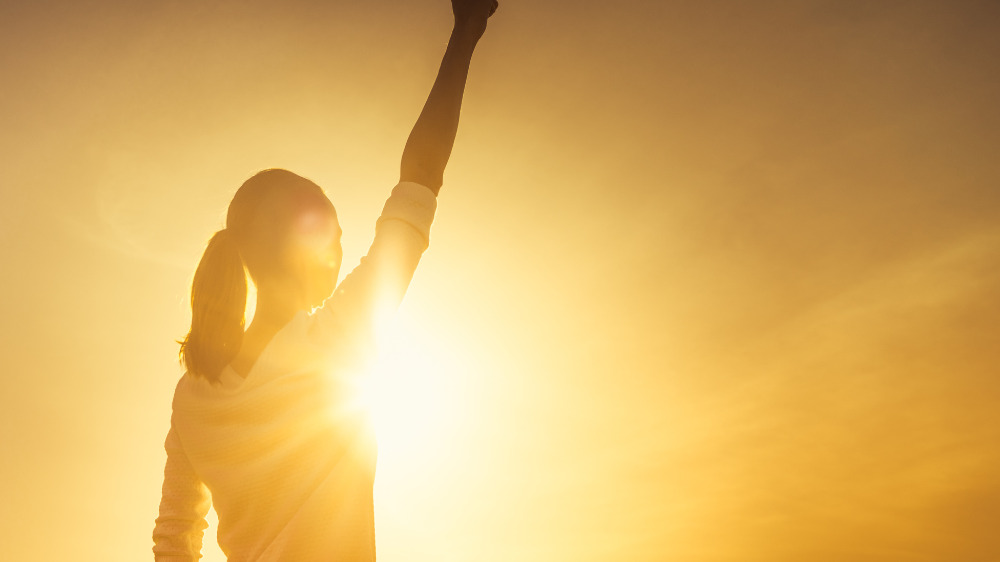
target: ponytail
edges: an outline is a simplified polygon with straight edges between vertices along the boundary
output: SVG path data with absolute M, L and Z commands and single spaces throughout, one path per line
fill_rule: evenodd
M 184 367 L 193 375 L 203 377 L 211 383 L 218 382 L 223 369 L 235 356 L 242 344 L 244 331 L 247 294 L 247 282 L 243 261 L 230 229 L 222 229 L 212 236 L 194 274 L 191 297 L 192 317 L 191 329 L 181 344 L 179 355 Z

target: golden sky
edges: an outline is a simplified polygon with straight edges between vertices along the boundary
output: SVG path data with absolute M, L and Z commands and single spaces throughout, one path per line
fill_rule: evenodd
M 1000 63 L 1000 10 L 995 2 L 833 1 L 706 2 L 503 0 L 473 59 L 458 137 L 440 196 L 431 242 L 400 310 L 387 370 L 396 382 L 379 390 L 384 411 L 376 506 L 379 560 L 434 561 L 984 561 L 1000 559 L 1000 325 Z M 345 229 L 345 274 L 371 243 L 375 219 L 397 178 L 401 150 L 433 80 L 452 23 L 447 1 L 292 2 L 8 2 L 0 6 L 0 190 L 0 332 L 6 368 L 0 382 L 0 540 L 7 560 L 151 560 L 151 532 L 159 500 L 171 395 L 180 370 L 176 342 L 189 328 L 189 282 L 209 236 L 223 225 L 226 206 L 241 182 L 260 169 L 283 166 L 325 187 Z M 206 561 L 220 562 L 213 521 L 206 538 Z

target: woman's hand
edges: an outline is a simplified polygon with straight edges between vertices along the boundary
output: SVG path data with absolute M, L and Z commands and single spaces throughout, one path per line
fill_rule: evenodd
M 471 34 L 474 40 L 478 40 L 484 33 L 487 25 L 487 20 L 498 8 L 498 0 L 452 0 L 452 5 L 455 22 L 455 31 Z

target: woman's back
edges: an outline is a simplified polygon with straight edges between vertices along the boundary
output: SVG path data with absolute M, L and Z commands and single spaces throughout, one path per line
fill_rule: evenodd
M 352 396 L 351 379 L 356 373 L 346 372 L 305 345 L 307 315 L 297 315 L 269 346 L 245 380 L 227 368 L 218 387 L 188 375 L 182 378 L 175 392 L 172 425 L 176 440 L 183 445 L 184 456 L 210 490 L 220 522 L 217 539 L 224 552 L 232 560 L 269 560 L 269 552 L 287 557 L 289 548 L 305 549 L 303 561 L 336 553 L 357 561 L 374 558 L 371 498 L 376 456 L 375 441 L 365 412 Z

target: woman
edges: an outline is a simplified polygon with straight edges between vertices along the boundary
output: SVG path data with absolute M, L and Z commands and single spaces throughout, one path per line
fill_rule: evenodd
M 213 503 L 219 516 L 218 543 L 230 561 L 369 561 L 375 559 L 372 495 L 377 451 L 369 419 L 357 401 L 355 381 L 370 363 L 378 320 L 398 307 L 426 246 L 445 167 L 453 146 L 471 55 L 497 5 L 496 0 L 452 0 L 455 23 L 437 78 L 403 151 L 400 176 L 377 221 L 374 241 L 360 264 L 337 286 L 342 255 L 337 211 L 318 185 L 287 170 L 267 168 L 242 184 L 229 206 L 226 227 L 211 238 L 192 281 L 192 328 L 181 344 L 181 358 L 186 369 L 174 392 L 161 502 L 153 533 L 155 560 L 196 560 L 200 557 L 206 513 Z M 247 271 L 259 292 L 253 321 L 244 333 Z

